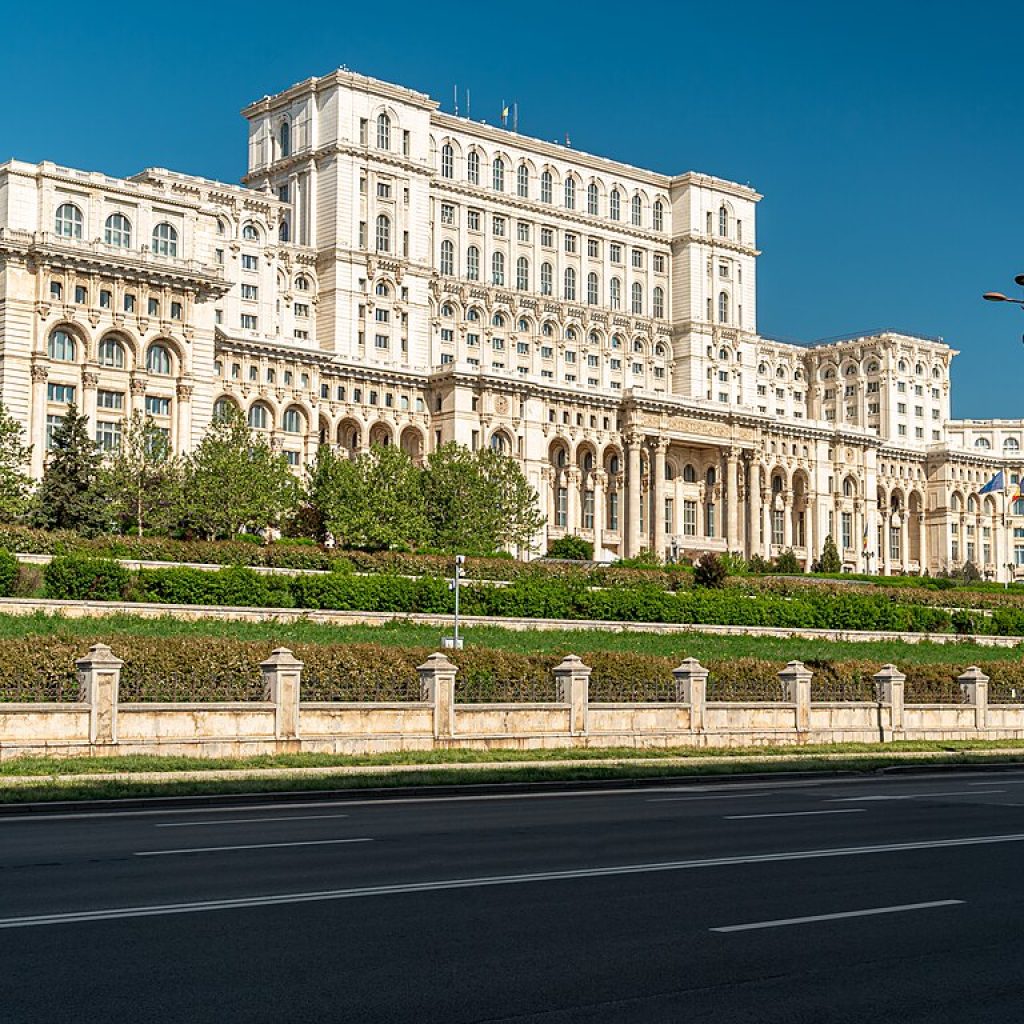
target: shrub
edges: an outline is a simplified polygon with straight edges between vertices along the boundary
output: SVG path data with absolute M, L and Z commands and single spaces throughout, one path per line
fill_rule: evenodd
M 694 565 L 694 581 L 697 586 L 709 588 L 719 588 L 723 586 L 728 574 L 728 569 L 724 561 L 714 552 L 705 552 Z
M 83 557 L 78 555 L 56 556 L 45 568 L 43 574 L 46 597 L 51 599 L 116 601 L 123 599 L 130 579 L 130 572 L 113 560 Z
M 17 560 L 5 549 L 0 549 L 0 596 L 11 596 L 14 592 L 19 572 L 19 566 Z
M 578 536 L 569 535 L 557 539 L 549 544 L 547 556 L 551 558 L 584 561 L 592 561 L 594 552 L 594 544 Z
M 804 572 L 803 566 L 793 550 L 789 548 L 778 556 L 775 560 L 773 571 L 781 574 L 798 575 Z
M 821 556 L 817 562 L 815 571 L 823 573 L 837 574 L 842 572 L 842 561 L 832 535 L 828 534 L 825 539 Z

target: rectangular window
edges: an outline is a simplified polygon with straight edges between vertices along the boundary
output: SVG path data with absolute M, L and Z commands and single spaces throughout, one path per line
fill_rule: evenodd
M 99 304 L 101 309 L 108 309 L 112 308 L 112 293 L 108 290 L 100 290 L 100 300 Z
M 528 222 L 519 221 L 517 224 L 517 239 L 521 242 L 528 242 L 530 238 L 530 226 Z
M 694 500 L 683 500 L 683 518 L 682 527 L 684 536 L 692 537 L 697 535 L 697 502 Z
M 157 416 L 168 416 L 170 413 L 170 399 L 165 397 L 149 396 L 147 395 L 145 399 L 145 411 L 148 415 Z
M 553 248 L 554 244 L 554 234 L 553 229 L 544 226 L 541 230 L 541 246 L 548 248 Z
M 441 203 L 441 224 L 452 225 L 455 223 L 455 209 L 454 205 L 446 203 Z
M 241 266 L 244 271 L 258 271 L 258 257 L 251 254 L 243 254 L 241 258 Z
M 122 410 L 124 406 L 125 393 L 106 390 L 97 390 L 97 407 L 105 409 Z
M 72 404 L 75 400 L 75 387 L 71 385 L 48 383 L 47 388 L 47 401 L 63 404 Z
M 59 282 L 51 281 L 50 284 L 50 298 L 54 301 L 60 301 L 62 296 L 62 286 Z
M 568 489 L 560 486 L 557 490 L 556 521 L 556 525 L 566 529 L 567 522 Z
M 375 321 L 382 323 L 388 323 L 390 319 L 390 311 L 385 308 L 377 307 L 375 310 Z
M 600 243 L 598 239 L 590 238 L 588 240 L 588 258 L 599 258 L 600 254 Z
M 125 293 L 123 306 L 125 312 L 130 313 L 135 312 L 136 304 L 136 295 L 129 293 Z
M 583 496 L 583 528 L 589 530 L 594 528 L 594 490 L 585 490 Z
M 241 298 L 244 300 L 257 300 L 258 296 L 258 286 L 251 284 L 242 283 L 241 286 Z
M 619 493 L 614 491 L 608 494 L 607 499 L 607 528 L 612 531 L 618 531 L 619 527 Z
M 643 254 L 642 250 L 637 249 L 633 249 L 631 254 L 632 258 L 632 267 L 635 269 L 643 269 L 644 263 Z
M 160 309 L 158 299 L 151 297 L 148 300 L 148 315 L 154 317 L 158 317 Z
M 387 335 L 377 334 L 375 336 L 375 348 L 379 350 L 385 350 L 389 348 L 389 339 Z
M 302 303 L 294 303 L 294 309 L 295 315 L 304 318 L 309 318 L 309 305 Z
M 378 180 L 376 188 L 378 198 L 390 199 L 392 194 L 391 189 L 391 183 Z
M 242 329 L 253 330 L 257 330 L 258 326 L 258 319 L 255 315 L 249 314 L 241 314 L 241 325 Z
M 665 258 L 664 254 L 654 254 L 653 259 L 653 268 L 656 273 L 665 273 Z
M 87 300 L 87 292 L 85 286 L 80 285 L 76 285 L 75 290 L 75 304 L 85 304 Z
M 172 320 L 182 320 L 182 304 L 179 302 L 172 302 L 170 309 L 170 316 Z
M 479 210 L 468 210 L 468 229 L 471 231 L 480 231 L 481 215 Z
M 674 530 L 674 498 L 664 498 L 664 525 L 666 534 L 672 534 Z
M 853 528 L 852 524 L 853 518 L 851 512 L 841 512 L 841 537 L 843 550 L 847 550 L 853 548 Z
M 505 237 L 506 233 L 506 218 L 499 216 L 494 216 L 492 219 L 492 232 L 495 237 Z
M 705 519 L 705 536 L 711 538 L 715 536 L 715 504 L 709 504 L 706 506 Z
M 516 350 L 518 355 L 524 355 L 524 356 L 529 354 L 529 343 L 520 341 L 516 345 Z
M 567 232 L 564 236 L 564 251 L 568 254 L 575 254 L 577 251 L 577 235 Z
M 120 448 L 122 435 L 122 420 L 110 421 L 98 420 L 96 426 L 96 444 L 103 451 L 115 451 Z
M 772 533 L 772 537 L 771 544 L 779 546 L 784 545 L 784 525 L 785 509 L 772 509 L 771 513 Z
M 614 264 L 621 264 L 622 260 L 622 246 L 616 243 L 612 243 L 609 247 L 609 254 L 610 262 Z

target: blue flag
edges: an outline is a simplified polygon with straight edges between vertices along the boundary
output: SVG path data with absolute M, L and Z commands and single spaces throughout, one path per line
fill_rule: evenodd
M 997 491 L 1001 491 L 1005 489 L 1005 485 L 1004 472 L 1001 470 L 994 475 L 992 479 L 981 488 L 978 493 L 983 494 Z

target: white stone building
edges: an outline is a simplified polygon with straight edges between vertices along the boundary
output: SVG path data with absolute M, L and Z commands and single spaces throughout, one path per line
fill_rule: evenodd
M 935 572 L 971 561 L 998 579 L 1024 563 L 1024 504 L 979 491 L 999 468 L 1014 485 L 1024 470 L 1024 421 L 950 421 L 949 370 L 954 351 L 942 341 L 887 332 L 802 346 L 771 340 L 756 332 L 756 191 L 697 172 L 666 176 L 444 113 L 427 95 L 344 71 L 303 82 L 248 106 L 249 162 L 243 188 L 154 168 L 126 180 L 45 164 L 0 164 L 0 398 L 29 431 L 36 475 L 42 471 L 49 429 L 73 400 L 93 420 L 98 443 L 113 448 L 132 409 L 151 413 L 180 451 L 197 443 L 219 403 L 234 403 L 300 471 L 323 443 L 357 453 L 374 443 L 398 444 L 417 459 L 447 441 L 499 447 L 520 459 L 547 512 L 546 541 L 570 532 L 591 539 L 601 556 L 632 555 L 647 547 L 670 556 L 715 549 L 770 556 L 791 547 L 808 566 L 831 532 L 848 568 L 878 572 Z

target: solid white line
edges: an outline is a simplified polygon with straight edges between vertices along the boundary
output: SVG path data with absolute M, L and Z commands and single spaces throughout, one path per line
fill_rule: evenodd
M 194 827 L 214 825 L 227 825 L 243 823 L 272 822 L 302 820 L 336 819 L 350 817 L 346 814 L 325 814 L 319 815 L 274 816 L 270 817 L 229 819 L 212 821 L 175 822 L 165 823 L 157 823 L 153 826 L 159 828 L 180 827 Z
M 727 933 L 765 929 L 825 921 L 889 914 L 957 905 L 961 905 L 965 902 L 961 900 L 942 900 L 922 903 L 892 906 L 854 911 L 743 924 L 710 928 L 710 932 Z
M 385 895 L 393 895 L 601 877 L 656 873 L 708 868 L 797 861 L 887 853 L 1024 842 L 1024 833 L 856 847 L 835 848 L 667 862 L 644 863 L 594 868 L 561 870 L 526 874 L 461 878 L 322 891 L 301 892 L 175 904 L 113 908 L 0 919 L 0 929 L 40 926 L 93 921 L 157 916 L 338 900 Z
M 236 851 L 294 847 L 362 843 L 374 841 L 370 838 L 348 838 L 337 839 L 238 845 L 197 848 L 191 848 L 135 852 L 134 856 L 145 857 L 166 856 L 170 855 Z
M 679 802 L 708 800 L 713 801 L 729 799 L 752 799 L 777 795 L 774 793 L 766 792 L 760 793 L 740 793 L 714 794 L 690 797 L 686 796 L 651 798 L 645 802 Z
M 724 815 L 724 820 L 745 820 L 771 818 L 844 814 L 855 813 L 864 813 L 866 809 L 860 808 L 843 809 L 812 811 L 780 812 L 756 814 L 736 815 Z
M 989 789 L 985 790 L 940 792 L 934 793 L 888 795 L 872 795 L 856 797 L 832 798 L 826 802 L 871 802 L 928 799 L 944 797 L 976 796 L 981 795 L 1001 793 L 1006 791 L 1002 789 Z

